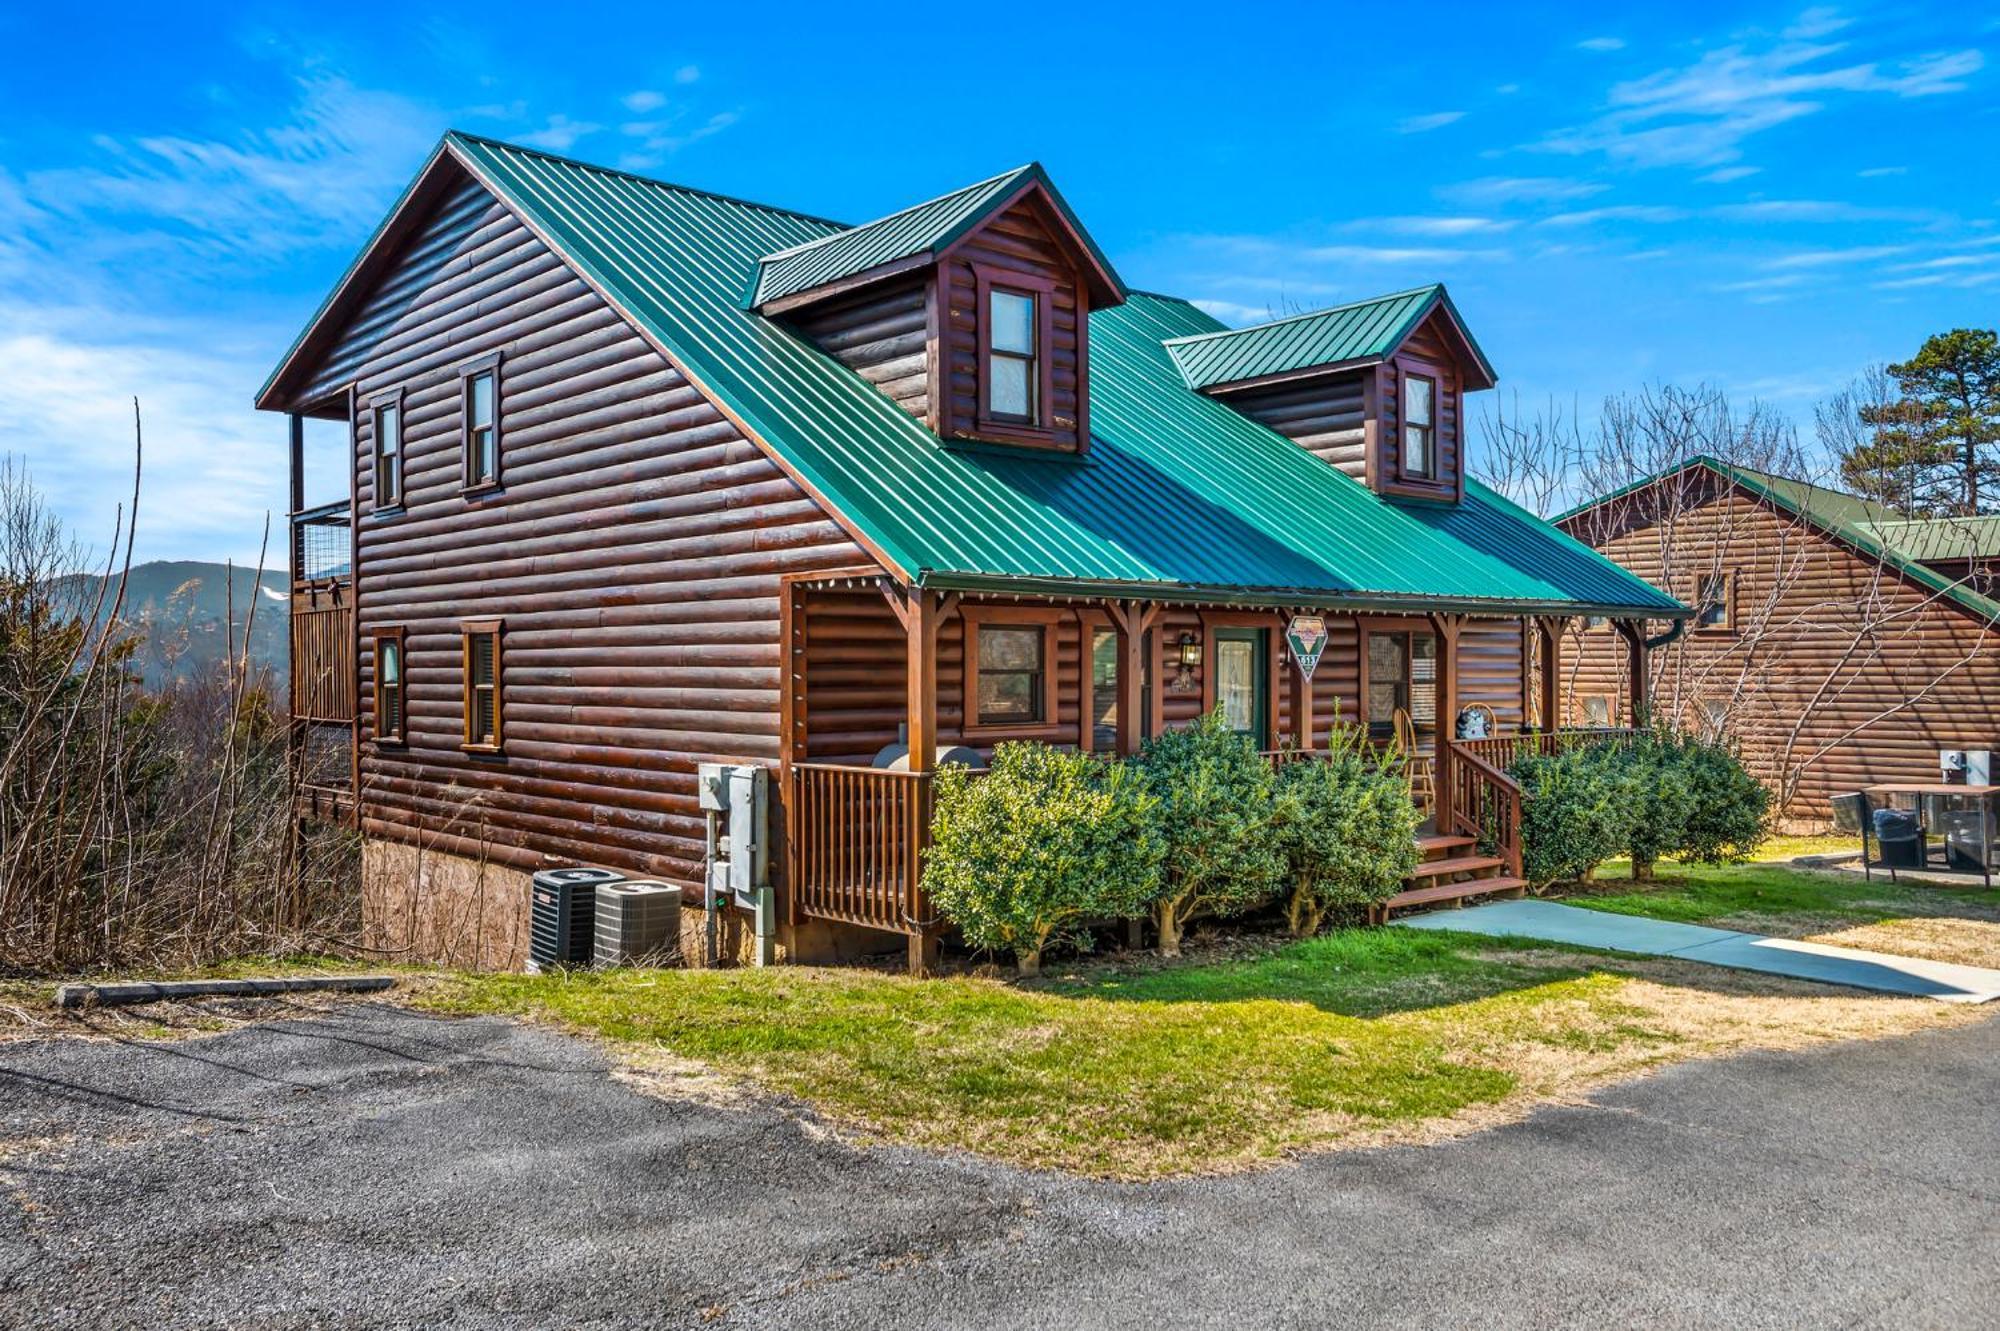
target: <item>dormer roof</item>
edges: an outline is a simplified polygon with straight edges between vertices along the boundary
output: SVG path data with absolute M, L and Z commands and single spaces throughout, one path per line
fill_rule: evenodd
M 931 264 L 957 242 L 1026 194 L 1037 193 L 1048 203 L 1083 262 L 1094 309 L 1119 303 L 1125 298 L 1125 285 L 1074 215 L 1039 163 L 1031 163 L 886 216 L 761 257 L 747 307 L 765 313 L 812 293 L 845 288 L 875 276 L 885 277 Z
M 1166 346 L 1190 388 L 1213 392 L 1311 373 L 1361 367 L 1386 361 L 1433 312 L 1441 310 L 1463 356 L 1467 390 L 1491 388 L 1498 379 L 1491 365 L 1465 327 L 1442 284 L 1431 285 L 1241 328 L 1167 341 Z

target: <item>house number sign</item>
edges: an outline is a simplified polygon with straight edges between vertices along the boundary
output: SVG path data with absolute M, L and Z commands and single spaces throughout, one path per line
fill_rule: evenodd
M 1286 641 L 1303 676 L 1310 681 L 1324 650 L 1328 637 L 1323 617 L 1316 615 L 1298 615 L 1291 620 L 1286 633 Z

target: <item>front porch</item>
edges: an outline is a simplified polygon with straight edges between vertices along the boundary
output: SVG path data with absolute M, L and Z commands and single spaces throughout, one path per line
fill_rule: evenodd
M 782 714 L 786 897 L 792 922 L 828 921 L 904 935 L 915 972 L 931 967 L 944 925 L 924 897 L 920 875 L 930 816 L 930 775 L 943 760 L 977 763 L 1002 741 L 1035 740 L 1113 757 L 1134 754 L 1146 738 L 1218 708 L 1276 764 L 1313 760 L 1334 724 L 1363 723 L 1376 744 L 1412 747 L 1413 797 L 1425 816 L 1422 865 L 1379 913 L 1521 891 L 1521 793 L 1504 768 L 1524 742 L 1545 750 L 1610 733 L 1564 727 L 1561 647 L 1568 618 L 1563 616 L 1388 612 L 1145 600 L 1007 597 L 906 589 L 871 571 L 787 578 L 782 606 L 785 650 Z M 1301 669 L 1286 630 L 1299 614 L 1323 619 L 1326 644 L 1311 675 Z M 1643 622 L 1617 623 L 1634 656 L 1630 679 L 1645 680 Z M 1477 719 L 1485 735 L 1461 740 L 1455 733 L 1462 714 Z M 1643 686 L 1629 714 L 1644 712 Z

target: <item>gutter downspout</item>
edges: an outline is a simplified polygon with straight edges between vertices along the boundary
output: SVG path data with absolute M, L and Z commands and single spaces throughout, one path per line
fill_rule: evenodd
M 1644 646 L 1649 651 L 1669 645 L 1678 640 L 1684 633 L 1689 621 L 1684 618 L 1677 618 L 1671 622 L 1669 629 L 1662 635 L 1645 640 Z

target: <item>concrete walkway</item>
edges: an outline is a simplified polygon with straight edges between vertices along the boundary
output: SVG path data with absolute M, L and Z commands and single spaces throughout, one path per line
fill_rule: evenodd
M 1643 955 L 1663 956 L 1891 993 L 1928 997 L 1947 1002 L 1984 1003 L 2000 997 L 2000 970 L 1996 970 L 1651 919 L 1534 900 L 1518 900 L 1409 917 L 1393 922 L 1401 927 L 1523 938 Z

